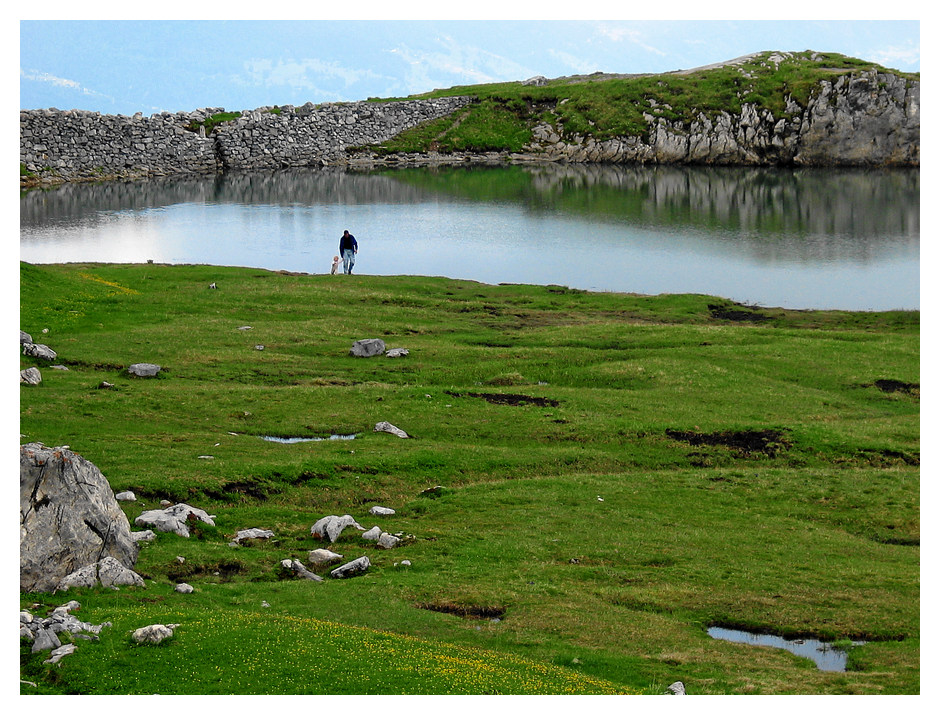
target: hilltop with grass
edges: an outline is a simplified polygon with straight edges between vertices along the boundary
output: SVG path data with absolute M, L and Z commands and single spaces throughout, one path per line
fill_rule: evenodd
M 20 386 L 20 441 L 64 445 L 99 467 L 114 491 L 133 491 L 138 501 L 119 503 L 130 521 L 164 501 L 188 503 L 215 516 L 214 524 L 196 523 L 189 538 L 162 532 L 141 547 L 135 568 L 145 585 L 20 594 L 21 607 L 39 618 L 74 599 L 82 622 L 111 624 L 57 664 L 21 648 L 21 692 L 47 694 L 181 693 L 662 693 L 677 680 L 691 693 L 919 693 L 920 687 L 919 312 L 798 311 L 744 306 L 708 296 L 593 293 L 558 286 L 492 285 L 443 278 L 309 275 L 210 266 L 21 264 L 20 327 L 57 351 L 57 370 L 41 359 L 21 355 L 21 368 L 39 367 L 42 383 Z M 826 672 L 789 652 L 714 640 L 707 632 L 712 625 L 823 641 L 849 652 L 846 672 Z M 310 534 L 312 524 L 333 513 L 402 537 L 396 548 L 383 550 L 350 528 L 332 545 Z M 311 551 L 327 546 L 348 560 L 369 556 L 368 572 L 342 581 L 307 560 Z M 409 350 L 404 357 L 352 358 L 350 344 L 365 337 Z M 135 644 L 128 633 L 152 623 L 178 623 L 171 638 L 158 645 Z M 141 361 L 162 366 L 155 378 L 134 378 L 126 368 Z M 325 580 L 298 579 L 280 564 L 292 558 Z M 270 529 L 273 537 L 231 544 L 240 529 Z M 407 439 L 373 429 L 383 420 L 407 432 Z M 372 516 L 378 505 L 395 510 L 391 516 Z

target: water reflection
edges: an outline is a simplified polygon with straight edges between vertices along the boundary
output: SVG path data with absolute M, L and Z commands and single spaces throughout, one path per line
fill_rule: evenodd
M 556 283 L 587 289 L 646 293 L 693 292 L 719 295 L 744 302 L 795 307 L 878 309 L 919 307 L 919 171 L 549 165 L 532 167 L 405 169 L 370 174 L 323 169 L 68 186 L 26 194 L 21 200 L 21 258 L 31 262 L 100 261 L 207 263 L 326 273 L 343 229 L 349 228 L 360 240 L 359 273 L 444 275 L 488 282 Z

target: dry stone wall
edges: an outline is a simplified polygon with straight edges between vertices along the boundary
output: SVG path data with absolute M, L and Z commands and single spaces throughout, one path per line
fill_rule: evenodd
M 24 110 L 20 112 L 20 160 L 30 172 L 67 181 L 100 178 L 135 178 L 224 171 L 316 166 L 343 163 L 346 147 L 382 142 L 425 121 L 445 116 L 471 101 L 467 96 L 436 99 L 377 103 L 368 102 L 264 108 L 242 113 L 240 117 L 221 124 L 207 137 L 204 131 L 195 132 L 186 128 L 224 110 L 219 108 L 131 117 L 76 110 L 62 111 L 56 109 Z

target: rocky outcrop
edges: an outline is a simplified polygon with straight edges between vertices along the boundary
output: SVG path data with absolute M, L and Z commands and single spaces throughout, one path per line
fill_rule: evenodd
M 20 588 L 25 591 L 52 591 L 69 575 L 110 557 L 129 570 L 136 561 L 139 547 L 131 535 L 129 523 L 116 500 L 108 482 L 95 465 L 65 447 L 48 448 L 38 442 L 22 445 L 20 456 Z
M 832 82 L 824 81 L 804 108 L 790 98 L 784 116 L 775 116 L 771 111 L 746 102 L 738 113 L 721 112 L 712 117 L 700 111 L 691 123 L 666 119 L 654 105 L 644 115 L 648 129 L 645 135 L 598 140 L 588 137 L 562 138 L 550 123 L 537 125 L 531 143 L 517 160 L 537 159 L 578 163 L 702 164 L 727 165 L 884 166 L 920 166 L 920 83 L 889 73 L 864 72 L 856 76 L 842 76 Z

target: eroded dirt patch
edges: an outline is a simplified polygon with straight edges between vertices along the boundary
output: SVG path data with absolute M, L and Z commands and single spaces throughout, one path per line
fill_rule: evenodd
M 426 610 L 458 616 L 462 618 L 477 619 L 484 619 L 503 618 L 507 609 L 502 606 L 472 605 L 444 602 L 440 603 L 415 603 L 416 607 Z
M 880 379 L 873 383 L 876 388 L 886 393 L 893 393 L 898 392 L 919 398 L 919 384 L 906 382 L 890 379 Z
M 721 446 L 730 448 L 746 454 L 761 453 L 772 456 L 783 450 L 787 449 L 791 446 L 785 435 L 784 431 L 775 429 L 726 431 L 707 433 L 667 429 L 665 434 L 675 440 L 685 442 L 694 446 Z
M 473 392 L 465 393 L 460 393 L 449 391 L 444 393 L 454 397 L 471 397 L 480 398 L 494 404 L 513 405 L 521 405 L 530 404 L 542 407 L 556 407 L 560 404 L 557 400 L 550 398 L 536 397 L 519 394 L 485 393 L 477 393 Z
M 748 306 L 734 303 L 730 304 L 709 304 L 708 308 L 713 318 L 738 322 L 751 322 L 756 323 L 770 321 L 771 317 Z

